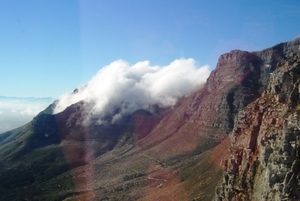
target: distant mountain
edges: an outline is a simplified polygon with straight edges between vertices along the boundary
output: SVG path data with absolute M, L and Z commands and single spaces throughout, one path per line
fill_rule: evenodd
M 250 52 L 235 50 L 221 56 L 216 67 L 203 87 L 188 96 L 181 98 L 174 106 L 166 107 L 153 105 L 124 114 L 116 121 L 111 120 L 122 111 L 120 107 L 128 107 L 125 103 L 106 114 L 90 114 L 86 108 L 92 108 L 93 102 L 80 101 L 68 107 L 60 113 L 52 114 L 57 102 L 53 103 L 26 125 L 0 135 L 0 200 L 181 200 L 299 200 L 299 147 L 300 123 L 298 122 L 299 108 L 300 38 L 259 52 Z

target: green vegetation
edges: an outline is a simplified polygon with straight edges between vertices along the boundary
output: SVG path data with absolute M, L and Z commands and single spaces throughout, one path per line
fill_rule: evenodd
M 126 181 L 136 178 L 141 177 L 146 175 L 142 173 L 134 173 L 136 174 L 129 175 L 125 175 L 123 178 L 124 181 Z
M 66 197 L 70 196 L 71 190 L 74 190 L 74 185 L 73 181 L 71 177 L 60 178 L 56 176 L 59 175 L 67 170 L 66 166 L 47 167 L 43 166 L 34 166 L 28 167 L 21 165 L 17 167 L 13 167 L 5 170 L 1 169 L 0 174 L 0 194 L 1 200 L 21 200 L 21 198 L 30 198 L 30 200 L 61 200 Z
M 0 161 L 0 185 L 0 200 L 22 200 L 27 198 L 30 200 L 61 200 L 70 196 L 70 193 L 74 191 L 74 183 L 71 177 L 72 176 L 58 177 L 69 170 L 69 167 L 65 160 L 61 148 L 57 145 L 53 145 L 33 150 L 22 156 L 18 154 L 23 151 L 27 141 L 15 141 L 13 142 L 1 147 L 1 156 L 3 156 Z
M 181 177 L 180 179 L 183 183 L 188 195 L 190 200 L 212 200 L 214 195 L 215 189 L 222 175 L 223 171 L 218 165 L 213 163 L 209 158 L 211 151 L 207 151 L 199 156 L 197 163 L 196 163 L 185 169 L 181 173 Z

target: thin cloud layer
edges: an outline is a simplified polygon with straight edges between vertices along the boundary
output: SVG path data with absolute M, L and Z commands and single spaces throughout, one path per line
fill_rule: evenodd
M 53 102 L 52 98 L 24 98 L 10 97 L 6 97 L 0 96 L 0 133 L 16 128 L 25 124 L 31 121 L 34 116 L 35 116 Z
M 149 61 L 139 62 L 131 66 L 126 62 L 121 60 L 116 61 L 98 71 L 96 75 L 90 80 L 86 86 L 79 87 L 74 94 L 64 94 L 59 100 L 53 113 L 59 113 L 69 106 L 80 101 L 84 101 L 86 108 L 86 114 L 91 116 L 96 115 L 100 116 L 113 115 L 112 122 L 117 121 L 123 114 L 127 114 L 139 109 L 144 108 L 150 105 L 156 104 L 163 107 L 168 106 L 173 106 L 179 98 L 189 94 L 203 85 L 210 73 L 208 66 L 196 67 L 194 59 L 178 59 L 166 66 L 151 66 Z M 116 108 L 119 111 L 116 113 Z

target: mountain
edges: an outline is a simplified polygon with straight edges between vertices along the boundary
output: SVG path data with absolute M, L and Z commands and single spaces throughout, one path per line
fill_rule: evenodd
M 60 113 L 52 114 L 57 102 L 53 103 L 26 125 L 0 135 L 0 200 L 181 200 L 291 200 L 299 199 L 299 137 L 298 122 L 299 108 L 300 38 L 290 42 L 283 43 L 259 52 L 250 52 L 235 50 L 220 56 L 217 66 L 203 87 L 188 96 L 181 98 L 173 107 L 165 107 L 154 105 L 124 115 L 117 121 L 111 121 L 120 112 L 120 108 L 114 108 L 113 114 L 94 114 L 87 121 L 85 108 L 91 105 L 83 100 L 68 107 Z

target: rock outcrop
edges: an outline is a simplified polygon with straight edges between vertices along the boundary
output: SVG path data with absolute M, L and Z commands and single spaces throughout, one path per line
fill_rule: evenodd
M 299 97 L 300 89 L 300 39 L 291 42 L 278 45 L 263 51 L 254 53 L 264 61 L 267 68 L 262 71 L 261 80 L 263 93 L 261 97 L 252 102 L 239 112 L 235 120 L 233 131 L 229 135 L 231 145 L 229 151 L 230 155 L 222 161 L 223 167 L 226 171 L 223 177 L 222 183 L 217 190 L 215 200 L 295 200 L 300 200 L 300 101 Z

